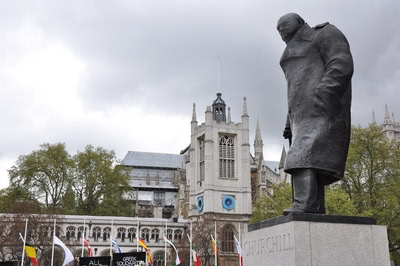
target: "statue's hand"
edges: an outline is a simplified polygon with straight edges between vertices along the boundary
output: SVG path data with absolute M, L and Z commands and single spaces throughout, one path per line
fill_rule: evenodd
M 292 137 L 292 133 L 290 127 L 286 127 L 283 132 L 283 137 L 286 139 L 291 139 Z

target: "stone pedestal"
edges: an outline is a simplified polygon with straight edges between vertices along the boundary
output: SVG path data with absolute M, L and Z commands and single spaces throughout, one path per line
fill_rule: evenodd
M 278 217 L 254 224 L 249 225 L 248 230 L 242 237 L 242 247 L 244 259 L 244 265 L 250 265 L 259 266 L 263 265 L 284 266 L 390 266 L 387 232 L 386 226 L 376 225 L 375 219 L 362 217 L 337 216 L 313 214 L 294 214 Z

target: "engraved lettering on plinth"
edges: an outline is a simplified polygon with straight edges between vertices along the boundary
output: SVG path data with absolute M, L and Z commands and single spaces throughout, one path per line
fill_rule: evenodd
M 292 234 L 288 233 L 288 234 L 277 235 L 273 236 L 269 236 L 250 241 L 244 241 L 244 251 L 246 256 L 252 256 L 256 255 L 273 253 L 280 252 L 288 251 L 294 249 L 293 243 L 294 243 Z

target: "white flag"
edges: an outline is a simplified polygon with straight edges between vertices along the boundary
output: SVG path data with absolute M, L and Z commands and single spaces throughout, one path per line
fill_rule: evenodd
M 73 255 L 72 253 L 58 237 L 54 235 L 54 244 L 56 244 L 62 247 L 65 253 L 65 258 L 63 263 L 62 266 L 64 266 L 69 263 L 73 261 L 74 259 Z

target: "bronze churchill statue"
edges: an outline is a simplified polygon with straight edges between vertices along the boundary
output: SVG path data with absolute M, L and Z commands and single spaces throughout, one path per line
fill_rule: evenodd
M 294 189 L 294 197 L 293 208 L 284 210 L 284 215 L 294 212 L 311 213 L 325 213 L 325 186 L 339 180 L 343 177 L 350 139 L 351 124 L 350 119 L 351 95 L 351 80 L 353 73 L 353 61 L 348 42 L 345 36 L 334 25 L 327 23 L 319 24 L 312 28 L 297 14 L 291 12 L 281 17 L 276 26 L 282 39 L 287 45 L 280 59 L 280 63 L 287 81 L 288 109 L 287 120 L 283 137 L 292 139 L 285 163 L 285 172 L 292 174 Z

